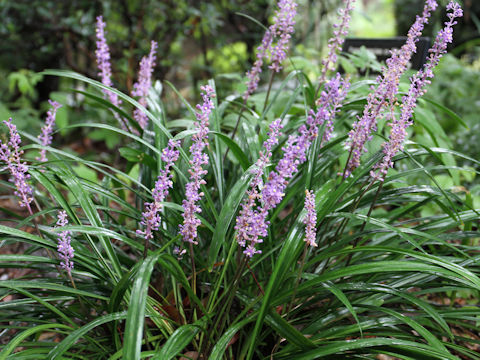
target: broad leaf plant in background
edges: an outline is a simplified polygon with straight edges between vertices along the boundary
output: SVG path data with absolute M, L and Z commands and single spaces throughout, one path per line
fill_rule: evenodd
M 463 180 L 455 159 L 468 160 L 478 174 L 479 161 L 448 148 L 433 148 L 415 141 L 416 127 L 436 121 L 419 118 L 415 110 L 427 107 L 424 99 L 436 67 L 452 40 L 455 21 L 463 15 L 460 5 L 452 1 L 446 6 L 447 20 L 434 40 L 424 67 L 409 78 L 405 74 L 419 38 L 432 13 L 439 10 L 436 0 L 426 0 L 400 49 L 394 50 L 375 81 L 335 72 L 355 0 L 345 0 L 316 81 L 299 69 L 286 73 L 298 7 L 294 0 L 279 0 L 272 21 L 256 51 L 254 64 L 246 76 L 244 93 L 222 94 L 212 79 L 200 89 L 200 103 L 193 108 L 171 84 L 167 83 L 183 102 L 188 120 L 166 118 L 159 85 L 153 86 L 152 71 L 158 58 L 156 41 L 151 42 L 151 52 L 140 61 L 138 78 L 130 97 L 114 89 L 106 19 L 96 18 L 98 81 L 70 71 L 47 70 L 42 75 L 66 77 L 88 85 L 88 90 L 75 90 L 109 111 L 119 127 L 91 120 L 73 127 L 108 130 L 123 139 L 120 153 L 129 163 L 122 169 L 53 147 L 56 111 L 63 105 L 53 101 L 40 135 L 17 131 L 14 119 L 3 119 L 8 131 L 0 144 L 0 156 L 4 190 L 19 204 L 19 213 L 5 210 L 0 228 L 0 246 L 23 242 L 22 253 L 0 255 L 1 268 L 31 269 L 23 276 L 0 281 L 0 359 L 304 359 L 327 358 L 350 359 L 479 359 L 479 215 L 465 181 L 457 188 L 441 186 L 437 175 Z M 95 182 L 78 175 L 74 167 L 79 164 L 92 169 L 100 180 Z

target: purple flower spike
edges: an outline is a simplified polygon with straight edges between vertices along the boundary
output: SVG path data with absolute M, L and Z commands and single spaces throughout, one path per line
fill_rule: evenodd
M 100 71 L 98 75 L 101 77 L 101 82 L 105 85 L 110 87 L 113 85 L 111 79 L 112 72 L 111 71 L 110 57 L 110 53 L 108 45 L 105 37 L 106 33 L 105 30 L 106 24 L 103 20 L 102 16 L 97 16 L 96 33 L 97 41 L 96 43 L 97 49 L 95 53 L 97 60 L 97 64 Z M 112 104 L 119 105 L 120 101 L 117 96 L 117 95 L 107 90 L 102 90 L 112 103 Z
M 257 49 L 256 60 L 251 70 L 247 72 L 247 89 L 243 96 L 245 102 L 253 92 L 257 89 L 264 62 L 264 59 L 271 58 L 271 65 L 269 66 L 273 71 L 278 72 L 282 69 L 281 64 L 285 59 L 289 48 L 289 42 L 294 29 L 296 10 L 297 5 L 295 1 L 291 0 L 279 0 L 278 5 L 278 9 L 275 13 L 274 18 L 274 23 L 266 30 L 261 44 Z M 278 39 L 275 45 L 272 44 L 277 37 Z
M 104 85 L 112 87 L 113 85 L 111 78 L 112 74 L 111 70 L 110 53 L 108 45 L 105 36 L 106 32 L 105 30 L 106 24 L 103 20 L 103 16 L 98 16 L 96 26 L 96 35 L 97 39 L 96 46 L 97 48 L 95 54 L 96 54 L 97 64 L 100 71 L 98 75 L 101 77 L 101 81 Z M 118 107 L 121 105 L 121 101 L 116 94 L 108 90 L 103 89 L 104 96 L 114 105 Z M 136 130 L 129 127 L 126 119 L 121 118 L 115 111 L 114 116 L 120 124 L 122 129 L 125 131 L 130 131 L 135 134 L 139 134 Z
M 286 58 L 289 46 L 291 35 L 294 31 L 294 27 L 295 23 L 294 18 L 296 14 L 296 10 L 297 4 L 292 0 L 280 0 L 278 4 L 279 9 L 274 16 L 274 24 L 270 28 L 271 32 L 278 37 L 278 42 L 271 48 L 271 64 L 269 68 L 278 73 L 282 68 L 281 64 Z
M 316 239 L 316 224 L 317 218 L 315 206 L 315 195 L 313 191 L 306 190 L 305 193 L 306 194 L 305 201 L 305 208 L 307 212 L 307 216 L 304 220 L 304 224 L 306 224 L 306 235 L 305 240 L 308 245 L 314 247 L 318 246 L 315 241 Z
M 158 230 L 161 221 L 160 212 L 162 209 L 162 203 L 168 195 L 169 189 L 173 187 L 171 168 L 177 160 L 179 156 L 179 151 L 175 149 L 179 146 L 179 141 L 169 140 L 167 147 L 163 149 L 161 159 L 166 163 L 164 169 L 161 170 L 152 192 L 154 201 L 151 203 L 145 203 L 145 210 L 142 214 L 142 219 L 141 224 L 146 228 L 143 230 L 137 230 L 137 234 L 144 237 L 147 240 L 153 239 L 153 232 Z
M 71 244 L 71 231 L 65 230 L 59 233 L 57 250 L 59 257 L 61 260 L 60 264 L 62 268 L 66 270 L 70 276 L 74 266 L 74 264 L 72 260 L 74 256 L 74 250 Z M 68 225 L 67 215 L 65 211 L 60 211 L 58 214 L 57 227 L 64 227 Z
M 273 36 L 269 29 L 264 34 L 261 45 L 257 48 L 256 59 L 252 68 L 246 74 L 248 79 L 247 84 L 247 89 L 244 94 L 243 97 L 246 102 L 250 95 L 254 93 L 258 86 L 260 79 L 260 74 L 262 70 L 263 63 L 271 46 L 273 40 Z
M 332 136 L 334 128 L 333 120 L 348 92 L 350 85 L 349 79 L 343 79 L 338 72 L 336 76 L 326 83 L 323 91 L 321 92 L 320 97 L 317 101 L 317 111 L 310 110 L 307 119 L 307 123 L 312 131 L 317 131 L 319 126 L 322 126 L 325 122 L 325 127 L 322 139 L 322 145 L 330 140 Z M 309 136 L 312 137 L 313 134 Z
M 193 142 L 189 149 L 192 156 L 189 172 L 190 176 L 190 181 L 186 186 L 186 199 L 183 200 L 184 218 L 183 225 L 180 225 L 180 232 L 183 237 L 183 241 L 195 244 L 199 243 L 195 240 L 197 237 L 197 229 L 201 222 L 195 214 L 201 212 L 201 208 L 196 204 L 205 195 L 200 190 L 201 185 L 206 183 L 203 177 L 209 172 L 201 166 L 208 165 L 209 159 L 208 155 L 202 151 L 208 145 L 209 117 L 214 107 L 212 99 L 215 95 L 214 90 L 209 85 L 201 87 L 202 92 L 203 103 L 197 105 L 198 112 L 196 114 L 197 121 L 196 124 L 197 131 L 192 137 Z
M 270 124 L 268 138 L 264 141 L 263 146 L 264 150 L 260 152 L 260 155 L 252 172 L 255 175 L 250 183 L 250 187 L 247 191 L 247 197 L 242 203 L 240 212 L 236 220 L 235 230 L 237 230 L 236 239 L 240 246 L 245 247 L 249 243 L 247 249 L 243 252 L 247 257 L 251 257 L 256 253 L 261 253 L 261 251 L 255 249 L 255 244 L 262 241 L 258 238 L 260 233 L 264 233 L 263 229 L 259 229 L 259 219 L 264 215 L 259 213 L 254 209 L 257 203 L 261 199 L 260 192 L 263 186 L 263 175 L 266 167 L 270 161 L 273 147 L 278 143 L 278 139 L 282 128 L 281 119 L 277 119 Z
M 372 134 L 376 129 L 377 118 L 385 107 L 393 107 L 396 100 L 400 78 L 405 71 L 410 60 L 414 52 L 416 52 L 416 45 L 426 23 L 427 23 L 432 11 L 436 9 L 438 3 L 434 0 L 427 0 L 423 10 L 422 16 L 417 16 L 416 20 L 409 30 L 406 43 L 398 50 L 393 50 L 390 58 L 386 61 L 387 67 L 383 69 L 383 73 L 377 79 L 378 85 L 376 89 L 372 87 L 372 91 L 367 98 L 367 104 L 364 109 L 363 114 L 353 125 L 352 129 L 349 134 L 349 138 L 347 143 L 351 153 L 348 164 L 343 175 L 347 178 L 360 164 L 360 159 L 362 155 L 366 150 L 365 144 L 372 138 Z
M 39 138 L 43 146 L 49 146 L 52 141 L 52 134 L 55 123 L 56 115 L 57 111 L 62 105 L 57 102 L 51 100 L 47 100 L 52 107 L 47 113 L 47 116 L 45 124 L 41 129 L 41 133 L 38 138 Z M 46 162 L 48 160 L 46 157 L 46 149 L 40 149 L 40 156 L 35 159 L 42 162 Z
M 30 211 L 30 204 L 33 200 L 33 188 L 26 181 L 31 177 L 28 173 L 28 165 L 21 161 L 22 150 L 20 150 L 21 139 L 16 127 L 11 121 L 12 121 L 11 117 L 8 121 L 4 121 L 4 124 L 9 128 L 10 138 L 8 144 L 3 144 L 0 139 L 0 160 L 6 163 L 8 169 L 12 177 L 10 181 L 14 183 L 16 191 L 13 193 L 21 199 L 19 203 L 21 207 L 27 207 Z
M 453 26 L 457 23 L 455 19 L 463 15 L 462 10 L 458 3 L 452 2 L 448 3 L 447 10 L 452 10 L 448 15 L 449 21 L 445 23 L 445 27 L 439 31 L 433 46 L 429 51 L 430 54 L 424 68 L 411 78 L 411 83 L 408 94 L 403 97 L 401 114 L 398 119 L 394 118 L 390 124 L 391 128 L 389 139 L 383 146 L 383 150 L 384 156 L 381 162 L 374 167 L 375 171 L 371 171 L 371 176 L 375 179 L 383 181 L 387 173 L 389 168 L 394 167 L 393 158 L 397 153 L 403 149 L 404 143 L 407 133 L 407 129 L 412 123 L 412 116 L 416 107 L 417 99 L 426 93 L 425 86 L 429 84 L 434 75 L 433 70 L 438 64 L 442 56 L 446 53 L 447 45 L 452 42 Z
M 350 14 L 353 9 L 355 0 L 344 0 L 345 7 L 339 11 L 339 24 L 334 24 L 333 37 L 329 39 L 328 44 L 328 54 L 326 58 L 322 61 L 322 72 L 320 78 L 320 84 L 323 84 L 326 80 L 327 72 L 335 70 L 338 56 L 338 54 L 341 50 L 346 36 L 348 33 L 349 25 L 351 17 Z
M 134 84 L 134 88 L 132 91 L 132 96 L 136 96 L 140 97 L 138 101 L 142 106 L 147 107 L 147 97 L 149 90 L 151 86 L 151 79 L 153 71 L 155 65 L 157 45 L 156 41 L 151 41 L 151 49 L 149 55 L 143 57 L 140 63 L 140 68 L 139 73 L 138 82 Z M 148 116 L 139 109 L 135 109 L 133 114 L 135 119 L 139 124 L 142 129 L 145 129 L 148 124 Z

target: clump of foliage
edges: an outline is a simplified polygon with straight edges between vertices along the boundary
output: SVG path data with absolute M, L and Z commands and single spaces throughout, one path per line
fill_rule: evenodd
M 293 70 L 280 79 L 292 41 L 297 5 L 294 0 L 279 0 L 274 16 L 256 52 L 256 60 L 247 76 L 244 94 L 218 94 L 214 79 L 202 86 L 199 104 L 194 109 L 170 83 L 185 107 L 185 117 L 168 120 L 161 97 L 162 86 L 152 80 L 156 43 L 141 63 L 139 78 L 130 97 L 112 87 L 110 55 L 104 20 L 97 17 L 97 56 L 100 82 L 74 72 L 49 70 L 42 73 L 82 81 L 91 88 L 77 92 L 109 110 L 121 127 L 90 121 L 74 127 L 106 130 L 123 138 L 119 153 L 126 161 L 122 166 L 91 160 L 51 146 L 59 103 L 53 101 L 39 138 L 18 130 L 12 120 L 5 121 L 10 133 L 0 143 L 2 170 L 11 181 L 1 181 L 12 199 L 20 199 L 20 208 L 9 209 L 0 230 L 2 245 L 25 244 L 22 254 L 0 254 L 0 267 L 26 270 L 23 276 L 0 282 L 1 359 L 253 359 L 376 358 L 381 354 L 403 359 L 478 359 L 478 294 L 480 289 L 478 243 L 480 214 L 455 159 L 467 157 L 446 147 L 432 147 L 416 141 L 423 125 L 428 133 L 439 126 L 428 104 L 449 113 L 443 105 L 420 101 L 433 77 L 433 70 L 453 39 L 453 28 L 463 11 L 453 0 L 447 7 L 448 19 L 437 35 L 424 68 L 405 82 L 400 82 L 424 26 L 437 7 L 436 0 L 425 0 L 423 11 L 410 28 L 405 45 L 394 52 L 375 82 L 334 73 L 355 0 L 345 0 L 317 82 L 310 79 L 303 71 Z M 96 182 L 78 173 L 78 165 L 93 171 Z M 473 167 L 469 172 L 478 173 L 479 161 L 468 157 Z M 446 186 L 445 178 L 457 186 Z M 26 138 L 32 143 L 20 147 Z

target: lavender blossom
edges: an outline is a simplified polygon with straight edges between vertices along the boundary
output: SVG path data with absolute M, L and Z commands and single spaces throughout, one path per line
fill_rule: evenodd
M 272 63 L 269 67 L 276 72 L 281 70 L 281 64 L 286 57 L 286 54 L 289 48 L 289 41 L 294 30 L 294 18 L 296 14 L 296 10 L 297 4 L 292 0 L 279 0 L 278 5 L 279 9 L 275 13 L 274 18 L 274 22 L 265 33 L 261 45 L 257 48 L 256 59 L 251 70 L 247 72 L 247 89 L 242 97 L 246 101 L 253 92 L 257 89 L 264 60 L 270 57 Z M 278 40 L 275 46 L 271 45 L 278 36 Z
M 138 82 L 134 84 L 134 88 L 132 91 L 132 96 L 136 96 L 140 97 L 138 101 L 142 106 L 147 107 L 147 97 L 149 90 L 151 86 L 151 79 L 153 71 L 155 64 L 157 45 L 156 41 L 151 41 L 151 49 L 149 55 L 143 57 L 140 63 L 140 68 L 139 73 Z M 135 109 L 133 114 L 135 119 L 139 124 L 142 129 L 145 129 L 148 123 L 148 118 L 144 112 L 139 109 Z
M 48 100 L 52 108 L 47 112 L 47 116 L 45 124 L 41 129 L 41 133 L 38 138 L 39 138 L 43 146 L 49 146 L 52 141 L 52 134 L 55 123 L 56 117 L 56 112 L 62 105 L 55 101 Z M 46 153 L 46 149 L 40 149 L 40 156 L 35 159 L 42 162 L 47 162 Z
M 141 224 L 146 228 L 143 230 L 137 230 L 137 234 L 144 237 L 147 241 L 153 238 L 153 232 L 158 230 L 161 221 L 160 212 L 162 209 L 162 204 L 169 192 L 169 188 L 173 187 L 171 168 L 177 160 L 179 156 L 179 151 L 175 149 L 179 146 L 179 141 L 170 140 L 166 148 L 163 149 L 161 159 L 165 162 L 165 166 L 163 170 L 161 170 L 152 192 L 154 201 L 151 203 L 145 203 L 145 210 L 142 214 L 142 219 Z
M 106 24 L 103 20 L 103 16 L 98 16 L 96 26 L 96 35 L 97 39 L 96 46 L 97 47 L 96 52 L 97 64 L 100 71 L 98 75 L 101 77 L 101 81 L 104 85 L 112 87 L 113 85 L 111 79 L 112 73 L 111 71 L 110 54 L 109 48 L 105 36 L 106 32 L 105 31 Z M 116 94 L 106 89 L 101 89 L 105 97 L 114 105 L 118 107 L 121 105 L 121 101 Z M 122 129 L 125 131 L 131 131 L 137 134 L 139 133 L 134 129 L 129 128 L 126 120 L 122 118 L 114 111 L 114 116 L 120 124 Z
M 363 114 L 353 125 L 352 129 L 349 134 L 349 139 L 347 143 L 350 149 L 350 156 L 343 175 L 346 177 L 350 175 L 352 171 L 360 165 L 360 159 L 362 155 L 366 150 L 365 145 L 372 137 L 372 132 L 376 130 L 376 125 L 377 119 L 383 108 L 388 107 L 392 107 L 396 100 L 400 78 L 405 71 L 410 60 L 414 52 L 416 52 L 416 45 L 426 23 L 427 23 L 432 11 L 436 9 L 438 3 L 434 0 L 427 0 L 424 6 L 422 16 L 417 16 L 416 20 L 410 29 L 407 35 L 407 42 L 398 50 L 393 50 L 390 58 L 386 61 L 387 67 L 383 69 L 383 73 L 377 79 L 378 85 L 376 89 L 372 86 L 372 91 L 367 98 L 367 104 L 364 109 Z
M 305 208 L 307 212 L 307 216 L 304 220 L 304 224 L 306 224 L 306 235 L 305 240 L 308 246 L 317 247 L 316 241 L 316 224 L 317 218 L 315 206 L 315 195 L 313 191 L 306 190 L 305 193 L 306 194 L 305 201 Z
M 453 26 L 457 23 L 455 19 L 464 15 L 459 4 L 452 1 L 447 5 L 447 9 L 452 11 L 448 15 L 449 21 L 445 23 L 445 27 L 439 31 L 433 46 L 429 51 L 430 54 L 424 68 L 411 78 L 411 83 L 408 94 L 403 97 L 401 114 L 398 119 L 394 118 L 390 124 L 391 128 L 389 139 L 383 146 L 383 153 L 385 154 L 381 162 L 374 167 L 375 171 L 371 171 L 371 176 L 375 179 L 383 181 L 389 168 L 393 167 L 393 158 L 397 153 L 403 149 L 404 143 L 407 133 L 407 129 L 412 123 L 412 116 L 416 107 L 417 99 L 426 93 L 426 85 L 430 84 L 433 77 L 434 77 L 433 70 L 438 64 L 442 56 L 446 53 L 447 45 L 452 42 Z
M 281 119 L 277 119 L 270 124 L 268 137 L 263 144 L 264 150 L 260 152 L 260 155 L 252 172 L 254 176 L 247 191 L 247 197 L 242 203 L 240 212 L 236 220 L 235 230 L 237 230 L 236 239 L 240 246 L 245 247 L 247 242 L 251 245 L 243 252 L 250 257 L 257 253 L 261 253 L 261 251 L 255 249 L 255 244 L 261 241 L 258 234 L 255 230 L 255 221 L 258 217 L 254 209 L 257 201 L 260 201 L 260 191 L 263 186 L 263 181 L 262 177 L 266 167 L 270 161 L 273 147 L 278 143 L 278 139 L 282 128 Z
M 343 79 L 338 72 L 336 76 L 326 83 L 324 91 L 322 91 L 318 100 L 317 101 L 317 111 L 310 110 L 307 119 L 307 123 L 313 131 L 317 131 L 319 126 L 322 126 L 325 122 L 325 127 L 322 139 L 322 145 L 329 141 L 332 136 L 334 128 L 333 122 L 335 115 L 339 110 L 342 102 L 345 98 L 350 87 L 350 83 L 348 79 Z
M 202 91 L 203 105 L 197 104 L 198 111 L 196 115 L 197 120 L 196 125 L 197 131 L 192 137 L 193 142 L 189 149 L 192 156 L 189 172 L 190 176 L 190 181 L 186 186 L 186 199 L 183 200 L 184 218 L 183 225 L 180 225 L 180 232 L 183 237 L 183 241 L 195 244 L 199 243 L 195 240 L 197 237 L 197 229 L 201 222 L 194 214 L 201 212 L 201 208 L 196 203 L 205 195 L 200 190 L 201 185 L 206 183 L 203 177 L 209 172 L 201 166 L 208 165 L 209 159 L 208 154 L 203 152 L 204 148 L 208 145 L 209 117 L 214 107 L 212 99 L 215 95 L 214 90 L 208 85 L 201 88 Z
M 328 44 L 328 54 L 326 58 L 322 61 L 322 65 L 323 65 L 319 83 L 322 84 L 326 81 L 326 76 L 328 71 L 334 70 L 337 62 L 338 54 L 340 52 L 346 36 L 348 33 L 349 25 L 351 17 L 350 14 L 353 9 L 355 0 L 344 0 L 345 7 L 339 11 L 339 18 L 340 24 L 333 24 L 334 31 L 333 32 L 333 37 L 329 39 Z
M 106 24 L 103 20 L 103 16 L 98 16 L 96 26 L 96 34 L 97 40 L 96 44 L 97 48 L 96 52 L 97 64 L 100 71 L 98 75 L 101 77 L 101 82 L 105 85 L 110 87 L 113 85 L 111 79 L 112 71 L 111 73 L 110 54 L 109 48 L 108 46 L 105 35 L 106 34 L 105 30 Z M 107 90 L 102 90 L 104 93 L 110 100 L 115 105 L 119 104 L 119 101 L 117 95 Z
M 74 264 L 72 260 L 74 256 L 74 250 L 71 244 L 71 231 L 65 230 L 59 233 L 57 250 L 59 257 L 61 260 L 60 266 L 68 272 L 69 276 L 71 276 L 71 271 L 73 270 Z M 58 219 L 56 225 L 61 228 L 67 226 L 68 222 L 67 215 L 65 211 L 60 211 L 58 214 Z
M 12 177 L 10 181 L 14 183 L 16 190 L 14 194 L 20 198 L 19 205 L 22 207 L 26 207 L 31 212 L 30 204 L 33 200 L 33 188 L 26 181 L 31 177 L 28 173 L 28 165 L 24 162 L 21 161 L 22 150 L 20 150 L 21 139 L 16 127 L 11 121 L 12 121 L 11 117 L 8 121 L 4 121 L 4 124 L 9 128 L 10 138 L 9 142 L 5 145 L 0 139 L 0 160 L 5 162 Z
M 274 16 L 274 26 L 269 27 L 271 32 L 278 37 L 278 42 L 271 48 L 271 64 L 269 68 L 278 73 L 282 68 L 281 64 L 286 58 L 289 46 L 291 35 L 294 31 L 294 27 L 295 23 L 294 18 L 296 14 L 296 10 L 297 4 L 292 0 L 280 0 L 278 4 L 279 9 Z

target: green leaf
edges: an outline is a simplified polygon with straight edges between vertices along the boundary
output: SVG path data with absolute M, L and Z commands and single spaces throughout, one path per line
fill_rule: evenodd
M 152 357 L 152 360 L 168 360 L 172 359 L 182 351 L 192 340 L 198 333 L 205 324 L 205 318 L 202 318 L 194 324 L 190 324 L 184 325 L 175 330 L 170 336 L 166 343 L 162 347 L 160 351 L 156 355 Z
M 124 311 L 111 314 L 104 315 L 87 324 L 72 332 L 52 349 L 47 356 L 48 360 L 60 359 L 60 357 L 73 346 L 83 336 L 96 327 L 112 321 L 121 320 L 127 318 L 127 312 Z
M 226 144 L 229 148 L 242 167 L 242 168 L 245 172 L 251 165 L 250 161 L 249 161 L 247 156 L 242 150 L 238 144 L 229 137 L 224 134 L 215 131 L 211 131 L 209 132 L 213 134 L 216 136 Z
M 160 255 L 159 253 L 155 255 L 151 255 L 144 259 L 142 264 L 139 268 L 137 272 L 130 299 L 126 321 L 124 339 L 123 360 L 136 360 L 140 359 L 142 338 L 144 328 L 145 312 L 151 274 L 155 264 Z
M 156 167 L 156 161 L 151 156 L 140 150 L 128 147 L 122 147 L 118 149 L 118 150 L 121 156 L 128 160 L 129 161 L 135 163 L 141 163 L 148 166 L 155 171 Z
M 9 355 L 19 346 L 23 340 L 35 334 L 35 333 L 42 332 L 48 330 L 52 331 L 54 329 L 71 329 L 71 327 L 61 324 L 53 323 L 55 324 L 47 324 L 39 325 L 29 329 L 23 331 L 14 337 L 3 349 L 0 353 L 0 360 L 6 360 Z

